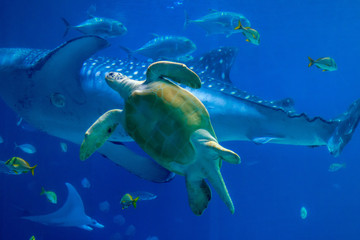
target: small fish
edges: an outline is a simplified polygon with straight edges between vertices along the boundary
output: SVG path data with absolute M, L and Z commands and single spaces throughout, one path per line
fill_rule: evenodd
M 195 23 L 207 31 L 207 35 L 218 34 L 226 34 L 226 38 L 230 36 L 234 33 L 238 33 L 242 31 L 234 30 L 234 28 L 238 26 L 238 22 L 241 21 L 244 27 L 250 27 L 250 21 L 246 17 L 241 14 L 236 13 L 232 12 L 224 12 L 213 10 L 211 10 L 211 13 L 200 18 L 196 20 L 190 20 L 185 11 L 185 22 L 184 27 L 191 23 Z
M 260 35 L 255 29 L 248 27 L 243 27 L 240 20 L 239 19 L 238 26 L 233 29 L 236 30 L 243 30 L 242 32 L 245 37 L 246 37 L 246 41 L 256 45 L 259 45 L 260 43 Z
M 32 174 L 34 177 L 34 170 L 37 165 L 35 165 L 32 167 L 30 166 L 28 162 L 27 162 L 23 159 L 19 157 L 13 157 L 11 158 L 5 162 L 5 164 L 10 170 L 16 174 L 20 174 L 29 172 L 30 170 Z
M 307 213 L 308 215 L 306 208 L 305 207 L 301 207 L 300 211 L 300 215 L 301 219 L 306 219 L 307 217 Z
M 51 191 L 47 191 L 43 188 L 45 187 L 42 187 L 42 191 L 41 191 L 40 195 L 45 195 L 49 202 L 54 203 L 52 204 L 57 204 L 57 196 L 55 192 Z
M 328 171 L 331 172 L 335 172 L 340 170 L 341 169 L 346 167 L 346 163 L 333 163 L 329 166 Z
M 33 145 L 29 144 L 24 144 L 18 145 L 15 143 L 14 142 L 15 146 L 15 150 L 16 148 L 20 148 L 23 152 L 30 154 L 34 154 L 36 152 L 36 148 Z
M 328 71 L 333 71 L 337 70 L 337 66 L 334 60 L 335 59 L 329 58 L 331 57 L 326 57 L 320 58 L 316 60 L 311 59 L 313 58 L 308 57 L 308 58 L 310 62 L 308 65 L 308 67 L 312 67 L 310 66 L 314 65 L 319 68 L 322 69 L 323 72 Z
M 16 125 L 19 126 L 22 122 L 23 120 L 20 116 L 19 120 L 18 120 Z
M 4 142 L 3 138 L 0 136 L 0 144 Z
M 35 240 L 35 236 L 31 236 L 29 240 Z
M 74 26 L 70 25 L 68 21 L 64 18 L 62 18 L 66 26 L 66 29 L 64 35 L 65 37 L 70 29 L 75 29 L 80 32 L 87 35 L 96 35 L 102 37 L 115 37 L 126 34 L 127 30 L 127 28 L 120 22 L 116 20 L 108 18 L 93 17 L 89 19 L 78 25 Z
M 157 198 L 157 196 L 155 194 L 143 191 L 138 191 L 129 193 L 133 198 L 140 198 L 138 199 L 142 201 L 145 200 L 152 200 Z
M 89 181 L 86 177 L 84 177 L 81 182 L 82 186 L 85 188 L 90 188 L 91 186 L 90 182 Z
M 62 152 L 67 152 L 68 148 L 67 144 L 63 142 L 61 142 L 60 145 Z
M 139 199 L 139 197 L 133 198 L 133 196 L 128 193 L 126 193 L 126 195 L 125 193 L 121 199 L 120 204 L 121 202 L 122 209 L 126 209 L 127 208 L 131 205 L 133 205 L 135 209 L 136 207 L 136 203 Z
M 159 36 L 154 34 L 155 38 L 148 42 L 138 49 L 134 51 L 132 51 L 124 47 L 120 47 L 127 52 L 131 57 L 134 53 L 139 54 L 154 60 L 168 60 L 172 61 L 187 60 L 191 60 L 191 55 L 197 48 L 195 44 L 189 39 L 185 37 L 181 36 Z

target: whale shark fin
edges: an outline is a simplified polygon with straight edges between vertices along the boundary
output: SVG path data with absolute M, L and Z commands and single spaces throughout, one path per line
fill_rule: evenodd
M 204 69 L 204 71 L 197 73 L 201 79 L 205 78 L 213 78 L 217 80 L 220 80 L 227 83 L 231 83 L 230 76 L 229 78 L 231 68 L 235 60 L 237 55 L 238 49 L 234 47 L 220 47 L 222 48 L 215 49 L 203 55 L 196 57 L 192 60 L 189 61 L 185 64 L 191 69 Z
M 85 100 L 85 95 L 80 85 L 79 75 L 83 62 L 96 52 L 108 46 L 108 42 L 106 40 L 96 36 L 85 36 L 70 40 L 48 53 L 43 57 L 32 67 L 28 73 L 30 77 L 34 76 L 46 79 L 48 81 L 44 81 L 44 86 L 59 91 L 60 88 L 66 93 L 68 93 L 73 100 L 79 103 L 83 103 Z M 48 79 L 50 75 L 52 79 Z
M 344 147 L 350 140 L 359 122 L 360 118 L 360 99 L 358 99 L 349 106 L 348 110 L 344 113 L 338 118 L 332 121 L 338 121 L 338 124 L 333 132 L 332 136 L 329 139 L 327 145 L 329 152 L 336 157 L 341 153 Z
M 141 178 L 151 181 L 156 182 L 167 182 L 174 178 L 175 174 L 169 171 L 162 167 L 153 160 L 147 157 L 137 154 L 133 151 L 129 149 L 127 145 L 106 141 L 102 147 L 97 150 L 101 155 L 111 160 L 124 168 L 128 171 L 136 175 Z

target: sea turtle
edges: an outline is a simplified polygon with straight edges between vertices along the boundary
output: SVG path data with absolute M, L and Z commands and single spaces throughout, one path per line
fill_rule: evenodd
M 140 147 L 161 165 L 169 170 L 185 177 L 190 207 L 196 215 L 201 215 L 206 208 L 211 197 L 211 190 L 205 179 L 209 181 L 231 212 L 234 213 L 234 207 L 222 177 L 220 169 L 223 160 L 235 164 L 240 163 L 240 157 L 235 153 L 219 145 L 207 111 L 202 102 L 189 92 L 169 80 L 184 84 L 193 88 L 201 88 L 201 81 L 197 74 L 183 64 L 165 61 L 161 61 L 151 64 L 148 68 L 146 74 L 146 81 L 139 81 L 133 80 L 117 72 L 108 72 L 105 77 L 109 86 L 118 92 L 125 101 L 125 106 L 123 110 L 117 109 L 111 110 L 102 115 L 87 131 L 80 150 L 80 159 L 86 159 L 109 138 L 119 123 L 137 143 Z

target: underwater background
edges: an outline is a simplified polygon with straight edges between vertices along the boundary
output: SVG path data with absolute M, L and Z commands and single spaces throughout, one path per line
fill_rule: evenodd
M 355 240 L 360 238 L 360 134 L 358 129 L 340 156 L 336 158 L 330 155 L 326 147 L 313 148 L 298 146 L 270 144 L 258 145 L 251 142 L 227 142 L 222 145 L 239 154 L 242 160 L 240 165 L 223 164 L 222 173 L 235 206 L 235 214 L 231 214 L 215 192 L 207 209 L 202 216 L 195 216 L 189 208 L 184 178 L 178 175 L 168 183 L 156 184 L 139 178 L 99 155 L 85 162 L 79 160 L 79 146 L 31 128 L 27 129 L 16 126 L 20 118 L 1 100 L 0 136 L 5 140 L 0 145 L 0 160 L 4 161 L 16 155 L 38 166 L 35 170 L 35 177 L 28 173 L 19 175 L 0 174 L 0 239 L 8 240 L 29 239 L 33 234 L 37 240 L 58 239 L 154 239 L 166 240 L 195 239 L 200 240 L 231 239 L 317 239 L 338 239 Z M 221 46 L 238 47 L 238 55 L 233 65 L 230 77 L 236 87 L 265 99 L 274 100 L 289 97 L 294 98 L 296 112 L 306 112 L 310 117 L 320 116 L 326 119 L 334 118 L 343 113 L 352 102 L 360 97 L 359 65 L 360 47 L 360 1 L 312 0 L 294 1 L 277 0 L 233 1 L 229 0 L 215 1 L 184 0 L 76 1 L 15 0 L 0 2 L 0 48 L 14 47 L 52 49 L 65 41 L 83 35 L 73 29 L 64 37 L 65 26 L 61 18 L 65 18 L 72 24 L 82 23 L 87 17 L 87 9 L 92 5 L 96 5 L 95 16 L 108 17 L 121 21 L 128 30 L 126 35 L 109 39 L 111 46 L 96 55 L 120 58 L 128 57 L 118 46 L 136 49 L 152 38 L 151 34 L 186 36 L 198 46 L 193 55 L 199 55 Z M 67 191 L 64 182 L 70 182 L 78 191 L 84 203 L 86 213 L 101 223 L 105 228 L 86 231 L 79 228 L 47 226 L 21 219 L 24 214 L 44 214 L 55 211 L 65 202 Z M 252 25 L 261 35 L 261 42 L 259 46 L 246 42 L 242 34 L 206 36 L 206 32 L 198 26 L 193 24 L 184 29 L 185 10 L 191 19 L 196 19 L 209 13 L 209 9 L 241 13 L 249 19 Z M 158 195 L 155 200 L 139 202 L 137 208 L 121 209 L 120 200 L 124 192 L 145 191 Z M 335 59 L 339 70 L 332 72 L 323 72 L 314 67 L 308 68 L 308 56 L 315 58 L 330 56 Z M 40 193 L 43 186 L 56 192 L 59 204 L 51 204 Z M 29 143 L 37 148 L 36 154 L 26 154 L 13 144 Z M 329 166 L 334 163 L 345 163 L 346 167 L 334 172 L 329 171 Z M 90 181 L 90 188 L 83 188 L 82 181 L 85 177 Z M 65 142 L 68 148 L 67 152 L 62 152 L 60 142 Z M 307 217 L 303 219 L 300 212 L 303 206 L 307 211 Z M 106 201 L 110 204 L 108 209 L 98 206 Z M 121 214 L 126 221 L 114 221 Z

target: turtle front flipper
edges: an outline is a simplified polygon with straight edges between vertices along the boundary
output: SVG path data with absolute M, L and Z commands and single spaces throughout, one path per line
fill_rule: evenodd
M 198 75 L 186 66 L 185 64 L 167 61 L 159 61 L 150 65 L 147 70 L 146 74 L 147 78 L 146 83 L 153 81 L 163 80 L 164 78 L 168 78 L 174 81 L 188 86 L 196 89 L 201 87 L 201 81 Z
M 80 148 L 80 160 L 84 160 L 90 157 L 96 150 L 102 146 L 111 135 L 119 124 L 123 122 L 122 120 L 123 116 L 122 114 L 122 110 L 118 109 L 114 109 L 107 112 L 97 119 L 93 125 L 86 131 L 85 136 Z

